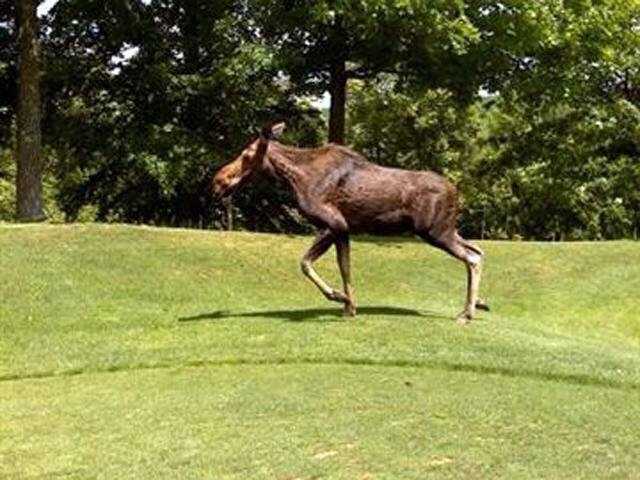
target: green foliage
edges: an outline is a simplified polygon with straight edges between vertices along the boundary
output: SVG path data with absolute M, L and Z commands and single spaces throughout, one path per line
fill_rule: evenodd
M 273 50 L 275 59 L 297 93 L 318 94 L 332 90 L 336 66 L 344 62 L 347 79 L 374 79 L 386 73 L 395 73 L 405 81 L 435 88 L 449 88 L 461 97 L 471 98 L 485 79 L 485 73 L 478 68 L 482 63 L 479 47 L 486 48 L 482 41 L 482 33 L 467 15 L 465 3 L 440 0 L 435 2 L 391 1 L 386 0 L 370 1 L 351 0 L 337 1 L 318 0 L 310 1 L 291 1 L 256 0 L 249 3 L 248 16 L 260 31 L 260 38 Z
M 465 147 L 463 135 L 469 124 L 462 108 L 456 103 L 452 93 L 446 90 L 404 91 L 396 89 L 394 79 L 389 78 L 370 87 L 359 84 L 350 90 L 351 109 L 349 115 L 349 137 L 355 149 L 362 152 L 370 159 L 379 164 L 411 169 L 429 169 L 447 174 L 454 174 L 458 169 Z
M 531 110 L 518 100 L 507 101 L 502 98 L 482 100 L 467 108 L 460 108 L 446 91 L 429 91 L 422 93 L 397 91 L 384 84 L 370 88 L 359 88 L 353 91 L 350 118 L 350 134 L 354 145 L 378 163 L 404 168 L 431 169 L 450 177 L 460 188 L 465 199 L 461 225 L 467 235 L 488 238 L 591 239 L 636 237 L 640 228 L 638 186 L 640 182 L 640 109 L 623 98 L 614 103 L 573 107 L 567 105 Z
M 15 215 L 15 206 L 16 202 L 15 195 L 15 183 L 16 167 L 10 150 L 6 149 L 0 149 L 0 222 L 12 220 Z
M 212 173 L 222 164 L 234 158 L 263 123 L 279 117 L 288 118 L 293 138 L 304 144 L 319 144 L 319 113 L 299 101 L 273 80 L 277 73 L 270 56 L 263 48 L 250 42 L 230 4 L 190 2 L 182 9 L 172 2 L 133 3 L 131 8 L 118 8 L 119 3 L 94 2 L 88 10 L 84 2 L 66 2 L 55 9 L 49 22 L 48 51 L 49 72 L 48 84 L 62 86 L 49 97 L 52 105 L 46 128 L 49 141 L 55 148 L 57 175 L 60 180 L 59 200 L 69 219 L 74 220 L 84 204 L 96 205 L 96 218 L 101 220 L 196 226 L 219 226 L 222 210 L 211 198 L 209 184 Z M 281 195 L 267 195 L 272 218 L 264 218 L 262 209 L 253 207 L 256 194 L 243 199 L 243 217 L 248 224 L 264 229 L 281 229 L 298 225 L 282 219 Z M 97 55 L 92 53 L 97 34 L 100 40 Z
M 347 61 L 347 75 L 353 78 L 373 79 L 384 73 L 396 73 L 403 81 L 429 88 L 447 88 L 456 94 L 459 100 L 474 100 L 481 85 L 491 91 L 528 90 L 531 102 L 579 99 L 610 89 L 620 75 L 638 79 L 638 26 L 640 19 L 640 1 L 621 2 L 613 0 L 558 2 L 541 2 L 534 0 L 503 2 L 484 0 L 422 2 L 399 0 L 287 1 L 255 0 L 248 3 L 247 15 L 273 49 L 280 66 L 300 92 L 320 93 L 330 89 L 330 69 L 338 61 Z
M 497 104 L 485 112 L 487 129 L 478 136 L 477 159 L 471 159 L 466 187 L 469 193 L 469 221 L 486 229 L 483 234 L 494 237 L 509 237 L 517 234 L 529 238 L 597 239 L 636 236 L 640 225 L 638 221 L 638 160 L 640 150 L 636 131 L 640 122 L 637 108 L 622 100 L 611 105 L 575 107 L 553 107 L 532 117 L 529 112 Z
M 361 314 L 355 319 L 342 319 L 339 305 L 328 302 L 298 271 L 298 260 L 312 238 L 96 225 L 56 226 L 0 226 L 0 448 L 2 477 L 59 476 L 65 473 L 74 478 L 368 478 L 418 479 L 431 478 L 632 478 L 640 469 L 637 451 L 637 421 L 640 380 L 640 328 L 637 315 L 640 280 L 640 245 L 635 242 L 569 243 L 560 244 L 480 242 L 488 256 L 482 289 L 494 309 L 463 329 L 452 320 L 464 301 L 465 269 L 460 263 L 420 242 L 362 239 L 353 241 L 354 272 Z M 334 255 L 327 254 L 318 266 L 333 283 L 339 279 Z
M 558 2 L 477 0 L 422 2 L 401 0 L 219 1 L 130 0 L 100 1 L 61 0 L 43 20 L 44 151 L 48 174 L 46 188 L 66 220 L 88 219 L 221 228 L 226 211 L 211 197 L 208 183 L 217 167 L 234 158 L 264 122 L 283 118 L 289 125 L 286 141 L 302 146 L 318 145 L 324 139 L 322 114 L 304 98 L 331 90 L 336 65 L 343 62 L 350 82 L 347 141 L 375 162 L 407 168 L 430 168 L 450 177 L 464 193 L 463 229 L 467 235 L 498 238 L 572 239 L 629 237 L 638 235 L 640 64 L 640 2 L 611 0 Z M 233 209 L 238 227 L 274 231 L 301 231 L 309 228 L 294 211 L 292 197 L 268 179 L 236 194 Z M 8 152 L 15 123 L 16 68 L 14 2 L 0 0 L 0 149 Z M 2 218 L 12 218 L 11 159 L 5 152 L 2 169 Z
M 499 4 L 492 2 L 469 2 L 465 13 L 481 35 L 461 60 L 469 68 L 477 61 L 478 71 L 456 74 L 467 83 L 479 72 L 484 79 L 484 94 L 463 105 L 453 90 L 417 90 L 406 86 L 399 75 L 356 91 L 352 97 L 350 128 L 354 144 L 382 162 L 402 167 L 430 168 L 450 176 L 464 193 L 463 229 L 467 235 L 495 238 L 586 239 L 637 237 L 640 228 L 638 196 L 640 149 L 638 134 L 640 127 L 638 77 L 640 2 L 603 1 L 558 3 L 518 2 Z

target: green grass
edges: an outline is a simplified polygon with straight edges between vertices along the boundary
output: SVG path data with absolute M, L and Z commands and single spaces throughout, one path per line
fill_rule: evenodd
M 0 226 L 0 478 L 170 478 L 263 479 L 586 478 L 636 478 L 640 473 L 640 244 L 631 242 L 549 244 L 496 242 L 481 243 L 488 253 L 482 292 L 493 308 L 468 327 L 458 327 L 452 319 L 464 304 L 464 267 L 442 253 L 415 241 L 359 239 L 353 245 L 353 272 L 361 314 L 354 320 L 341 318 L 338 304 L 329 304 L 299 272 L 298 259 L 312 241 L 307 237 L 190 231 L 113 226 L 42 226 Z M 339 285 L 333 252 L 319 263 L 319 272 Z

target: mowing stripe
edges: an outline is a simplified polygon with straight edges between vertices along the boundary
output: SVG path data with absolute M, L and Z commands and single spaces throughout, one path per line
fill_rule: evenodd
M 231 366 L 244 366 L 307 365 L 334 366 L 408 367 L 490 375 L 498 375 L 511 378 L 527 378 L 535 380 L 563 383 L 586 386 L 604 387 L 631 391 L 640 390 L 640 383 L 617 381 L 613 379 L 600 378 L 583 374 L 548 373 L 531 370 L 516 370 L 503 367 L 493 367 L 437 361 L 430 362 L 409 360 L 379 360 L 356 358 L 338 358 L 330 359 L 309 357 L 296 359 L 285 358 L 265 359 L 254 359 L 232 358 L 216 360 L 199 360 L 189 361 L 177 364 L 163 363 L 123 365 L 113 365 L 91 368 L 79 368 L 57 371 L 27 373 L 23 375 L 11 374 L 0 376 L 0 382 L 6 382 L 63 377 L 68 377 L 77 375 L 121 372 L 141 370 L 153 370 Z

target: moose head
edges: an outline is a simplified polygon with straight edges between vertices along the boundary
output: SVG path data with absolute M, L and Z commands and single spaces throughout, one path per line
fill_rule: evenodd
M 287 125 L 283 122 L 269 124 L 263 128 L 258 138 L 250 142 L 236 158 L 232 161 L 220 168 L 214 177 L 212 186 L 214 194 L 219 197 L 224 197 L 228 196 L 255 173 L 265 168 L 265 158 L 270 140 L 279 138 Z

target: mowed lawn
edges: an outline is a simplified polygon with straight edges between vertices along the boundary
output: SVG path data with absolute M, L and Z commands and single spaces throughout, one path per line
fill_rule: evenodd
M 43 226 L 0 226 L 0 478 L 370 479 L 481 478 L 640 478 L 640 243 L 628 242 L 546 244 L 542 243 L 480 242 L 487 255 L 482 294 L 493 307 L 467 327 L 458 327 L 453 319 L 464 304 L 465 267 L 438 251 L 412 239 L 354 239 L 352 258 L 359 317 L 343 320 L 339 305 L 328 303 L 299 272 L 299 259 L 311 242 L 311 237 L 211 232 L 101 225 Z M 334 252 L 319 261 L 319 272 L 339 286 Z

